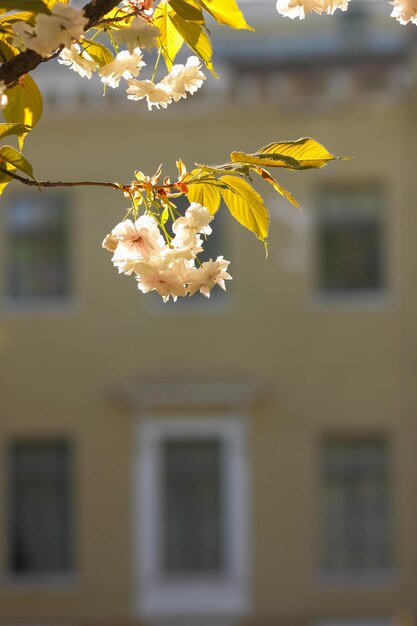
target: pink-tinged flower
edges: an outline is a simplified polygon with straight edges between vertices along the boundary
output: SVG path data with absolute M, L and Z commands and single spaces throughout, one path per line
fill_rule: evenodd
M 314 12 L 320 14 L 324 12 L 325 8 L 323 0 L 277 0 L 276 7 L 277 11 L 282 15 L 293 19 L 297 17 L 300 19 L 304 19 L 307 14 Z
M 154 290 L 160 295 L 165 303 L 172 297 L 175 303 L 178 297 L 183 297 L 187 295 L 187 291 L 184 282 L 185 265 L 181 259 L 173 262 L 170 267 L 166 267 L 164 263 L 161 259 L 155 259 L 154 262 L 145 263 L 141 263 L 137 277 L 138 283 L 138 287 L 144 294 Z
M 58 58 L 58 62 L 68 66 L 82 77 L 86 77 L 90 80 L 93 72 L 98 68 L 96 62 L 84 50 L 80 55 L 80 46 L 77 44 L 71 44 L 70 48 L 64 48 L 61 52 Z
M 417 24 L 417 4 L 416 0 L 395 0 L 391 3 L 394 7 L 391 13 L 391 16 L 397 19 L 400 23 L 404 25 L 410 22 L 416 24 Z
M 225 280 L 230 280 L 233 278 L 226 271 L 230 262 L 219 256 L 216 261 L 210 260 L 204 263 L 198 268 L 190 268 L 185 274 L 185 281 L 188 286 L 188 291 L 190 295 L 192 295 L 199 290 L 204 296 L 209 297 L 212 288 L 217 284 L 224 290 L 226 291 Z
M 127 90 L 128 99 L 135 100 L 140 100 L 146 98 L 149 110 L 154 106 L 159 109 L 160 106 L 164 108 L 172 101 L 172 96 L 170 87 L 161 83 L 155 84 L 149 80 L 140 81 L 135 79 L 131 79 L 127 81 L 129 86 Z
M 114 32 L 113 37 L 117 43 L 124 43 L 127 45 L 129 52 L 133 52 L 134 48 L 139 47 L 149 49 L 158 47 L 157 39 L 160 35 L 160 32 L 158 28 L 149 24 L 147 20 L 139 16 L 138 16 L 133 19 L 128 28 L 123 28 Z
M 103 248 L 111 252 L 115 251 L 119 243 L 115 236 L 110 233 L 108 234 L 107 234 L 102 243 L 102 248 Z
M 130 220 L 126 220 L 120 223 L 112 230 L 112 234 L 119 242 L 123 244 L 121 251 L 128 250 L 139 259 L 149 260 L 153 256 L 157 256 L 160 252 L 165 243 L 156 222 L 152 216 L 148 215 L 143 215 L 134 223 Z M 118 253 L 119 245 L 115 253 Z
M 186 65 L 178 64 L 173 66 L 168 75 L 160 82 L 170 86 L 172 93 L 172 97 L 175 102 L 179 101 L 182 98 L 186 98 L 187 93 L 193 94 L 202 86 L 203 82 L 206 78 L 204 74 L 202 73 L 200 60 L 195 55 L 188 58 Z
M 138 75 L 141 67 L 145 66 L 140 48 L 135 48 L 131 53 L 126 50 L 119 52 L 113 61 L 101 67 L 99 71 L 102 82 L 113 88 L 117 88 L 122 78 L 126 79 L 126 80 Z

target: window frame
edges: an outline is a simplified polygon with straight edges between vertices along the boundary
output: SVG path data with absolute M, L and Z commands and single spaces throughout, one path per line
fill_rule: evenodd
M 389 589 L 398 582 L 398 557 L 396 541 L 397 534 L 396 527 L 395 489 L 394 478 L 395 446 L 389 433 L 378 430 L 374 432 L 329 431 L 319 438 L 317 449 L 316 477 L 317 483 L 316 533 L 315 542 L 317 548 L 315 554 L 317 581 L 321 587 L 329 588 L 376 588 Z M 323 523 L 323 511 L 325 495 L 324 490 L 323 471 L 325 458 L 324 451 L 329 441 L 367 443 L 375 440 L 383 441 L 386 447 L 387 455 L 387 480 L 388 498 L 390 507 L 389 516 L 388 540 L 390 544 L 391 562 L 388 567 L 365 570 L 356 569 L 336 570 L 326 568 L 323 563 L 323 556 L 324 550 L 323 537 L 325 530 Z
M 3 494 L 5 502 L 3 523 L 4 527 L 3 539 L 4 543 L 3 557 L 1 561 L 1 587 L 25 591 L 48 588 L 59 591 L 73 585 L 76 580 L 78 558 L 76 536 L 76 507 L 77 501 L 76 486 L 76 450 L 73 440 L 65 435 L 58 434 L 54 436 L 40 436 L 36 435 L 9 437 L 2 447 L 4 452 L 4 463 L 3 463 L 5 479 L 3 487 Z M 41 444 L 45 445 L 64 444 L 68 452 L 69 512 L 69 545 L 70 563 L 67 570 L 57 570 L 45 572 L 32 571 L 28 572 L 17 572 L 12 570 L 10 566 L 12 553 L 10 540 L 11 534 L 11 523 L 13 506 L 12 501 L 14 497 L 12 482 L 12 450 L 16 445 L 25 444 Z
M 219 416 L 219 414 L 187 417 L 148 416 L 138 420 L 135 436 L 137 451 L 134 466 L 133 486 L 134 520 L 133 554 L 134 580 L 133 598 L 135 614 L 143 618 L 158 617 L 217 614 L 236 616 L 246 615 L 250 606 L 249 590 L 248 472 L 246 446 L 246 425 L 242 415 L 228 414 Z M 159 569 L 161 549 L 158 545 L 162 529 L 158 521 L 160 510 L 160 498 L 161 444 L 168 439 L 180 439 L 201 440 L 217 438 L 223 447 L 223 465 L 225 488 L 225 569 L 222 573 L 203 575 L 162 576 Z
M 9 196 L 1 219 L 3 226 L 0 235 L 0 242 L 1 246 L 0 259 L 3 269 L 0 276 L 1 286 L 1 317 L 18 317 L 74 315 L 79 312 L 78 301 L 76 297 L 77 285 L 75 245 L 76 221 L 74 214 L 73 205 L 68 194 L 62 191 L 57 192 L 53 190 L 48 192 L 48 196 L 63 197 L 66 204 L 67 218 L 66 242 L 68 261 L 68 293 L 62 296 L 29 296 L 19 300 L 8 293 L 7 286 L 7 271 L 8 249 L 11 244 L 11 240 L 7 226 L 7 213 L 19 198 L 27 198 L 31 201 L 31 192 L 36 194 L 35 190 L 14 192 Z
M 391 303 L 391 274 L 389 230 L 390 211 L 389 213 L 390 197 L 389 190 L 386 184 L 373 178 L 367 179 L 348 180 L 330 181 L 316 188 L 314 195 L 313 209 L 311 253 L 312 260 L 311 267 L 311 275 L 312 291 L 311 296 L 313 307 L 319 310 L 323 309 L 358 310 L 378 310 L 387 308 Z M 320 262 L 321 258 L 320 245 L 320 200 L 326 192 L 335 193 L 353 193 L 362 190 L 374 190 L 379 193 L 382 200 L 382 205 L 380 221 L 381 239 L 381 267 L 382 285 L 378 287 L 372 287 L 361 289 L 342 289 L 331 292 L 320 286 Z

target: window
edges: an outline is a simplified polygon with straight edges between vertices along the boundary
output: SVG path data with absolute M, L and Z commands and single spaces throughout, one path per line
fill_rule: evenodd
M 333 438 L 326 441 L 323 448 L 322 471 L 323 498 L 322 505 L 322 567 L 325 572 L 339 574 L 370 574 L 388 572 L 392 564 L 391 521 L 389 482 L 389 452 L 387 443 L 383 438 L 357 439 L 345 439 Z
M 206 441 L 173 439 L 165 441 L 162 447 L 162 489 L 163 513 L 162 517 L 163 527 L 162 539 L 164 547 L 162 569 L 165 573 L 221 572 L 224 564 L 222 545 L 221 474 L 221 443 L 215 439 Z
M 69 230 L 69 213 L 65 195 L 34 192 L 14 197 L 6 207 L 6 293 L 9 300 L 16 304 L 27 304 L 42 303 L 59 300 L 68 297 L 70 293 Z
M 247 580 L 248 556 L 248 542 L 246 522 L 246 466 L 243 419 L 236 416 L 181 418 L 149 417 L 138 424 L 138 453 L 136 469 L 137 509 L 136 587 L 138 596 L 137 612 L 143 617 L 220 613 L 238 615 L 247 610 L 248 597 Z
M 383 193 L 378 187 L 364 186 L 356 188 L 333 188 L 325 190 L 319 194 L 317 221 L 317 266 L 319 291 L 328 295 L 358 295 L 370 292 L 378 292 L 384 288 L 386 280 L 384 262 L 384 226 Z
M 69 571 L 72 565 L 71 550 L 72 520 L 71 502 L 72 498 L 70 480 L 71 456 L 68 444 L 60 441 L 54 442 L 19 442 L 12 445 L 10 450 L 9 521 L 10 540 L 9 563 L 9 572 L 18 575 L 49 574 Z

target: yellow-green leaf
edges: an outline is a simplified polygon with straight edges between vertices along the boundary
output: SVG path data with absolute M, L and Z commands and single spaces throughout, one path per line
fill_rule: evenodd
M 177 55 L 184 42 L 182 35 L 178 31 L 172 21 L 171 16 L 176 14 L 173 9 L 168 3 L 161 3 L 155 8 L 153 19 L 153 25 L 159 29 L 160 33 L 159 41 L 167 68 L 170 70 Z
M 187 197 L 189 201 L 198 203 L 207 208 L 212 216 L 216 213 L 219 207 L 221 199 L 221 194 L 218 186 L 203 181 L 190 184 L 188 188 Z
M 7 94 L 9 101 L 3 112 L 6 122 L 19 123 L 31 128 L 38 122 L 42 112 L 42 99 L 41 94 L 35 82 L 27 73 L 16 86 L 8 90 Z M 22 149 L 26 133 L 19 134 L 19 145 Z
M 251 186 L 248 182 L 236 176 L 226 175 L 219 179 L 226 184 L 228 188 L 222 188 L 221 193 L 226 204 L 229 210 L 235 219 L 245 227 L 252 231 L 260 240 L 265 241 L 268 231 L 269 218 L 267 209 L 261 197 Z
M 322 145 L 312 138 L 306 137 L 294 141 L 280 142 L 274 142 L 262 148 L 253 154 L 247 154 L 239 152 L 232 152 L 231 157 L 232 161 L 239 161 L 247 163 L 270 167 L 281 167 L 294 170 L 301 170 L 313 168 L 320 168 L 326 165 L 330 161 L 338 159 L 345 159 L 348 157 L 337 157 L 331 153 Z
M 182 37 L 185 42 L 205 64 L 215 77 L 218 77 L 211 62 L 212 56 L 212 47 L 210 39 L 203 26 L 196 23 L 186 21 L 178 15 L 174 14 L 171 19 L 173 24 Z
M 266 181 L 271 184 L 276 191 L 285 198 L 297 208 L 300 208 L 299 204 L 289 191 L 274 179 L 268 171 L 258 166 L 254 166 L 253 170 L 257 173 Z
M 112 54 L 108 48 L 102 44 L 96 41 L 91 41 L 84 38 L 83 46 L 86 51 L 92 58 L 100 67 L 112 62 L 114 58 Z
M 9 135 L 20 135 L 26 132 L 28 132 L 29 128 L 21 124 L 15 123 L 0 123 L 0 139 Z
M 0 163 L 4 161 L 16 169 L 21 171 L 33 179 L 34 179 L 32 166 L 25 158 L 21 153 L 11 146 L 4 146 L 0 148 Z
M 10 171 L 13 172 L 14 168 L 10 166 L 6 163 L 0 163 L 0 196 L 3 194 L 4 190 L 9 183 L 11 182 L 12 178 L 6 174 L 4 170 Z
M 204 18 L 200 4 L 194 0 L 169 0 L 169 4 L 170 4 L 177 14 L 187 21 L 195 22 L 200 24 L 204 24 Z
M 249 25 L 248 25 L 236 1 L 237 0 L 201 0 L 202 6 L 216 19 L 218 23 L 237 29 L 255 30 Z

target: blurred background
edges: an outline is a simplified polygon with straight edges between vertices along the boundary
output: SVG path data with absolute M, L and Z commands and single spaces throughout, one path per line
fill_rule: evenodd
M 274 1 L 258 0 L 241 4 L 257 34 L 212 26 L 218 81 L 209 78 L 199 93 L 161 112 L 127 100 L 122 89 L 101 94 L 99 82 L 83 80 L 63 67 L 45 67 L 36 74 L 45 98 L 45 115 L 26 143 L 38 179 L 129 181 L 137 168 L 151 175 L 163 160 L 166 174 L 175 175 L 175 162 L 223 163 L 233 149 L 251 152 L 273 141 L 312 136 L 336 154 L 355 157 L 317 171 L 274 173 L 302 204 L 301 213 L 265 185 L 262 190 L 271 214 L 268 260 L 261 243 L 221 209 L 215 218 L 210 251 L 231 260 L 229 290 L 164 305 L 158 296 L 140 294 L 133 279 L 118 275 L 100 241 L 124 215 L 128 204 L 113 190 L 83 187 L 37 192 L 14 183 L 7 188 L 1 208 L 0 337 L 1 396 L 0 429 L 0 623 L 4 626 L 58 626 L 152 624 L 211 626 L 414 626 L 417 609 L 417 248 L 417 127 L 416 123 L 417 75 L 416 26 L 404 27 L 390 17 L 388 3 L 352 1 L 349 12 L 292 22 L 277 15 Z

